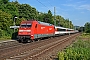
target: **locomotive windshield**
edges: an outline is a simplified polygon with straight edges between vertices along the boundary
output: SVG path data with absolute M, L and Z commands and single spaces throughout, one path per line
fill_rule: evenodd
M 24 28 L 27 27 L 27 28 L 32 26 L 31 23 L 24 23 L 23 25 L 22 23 L 20 27 Z

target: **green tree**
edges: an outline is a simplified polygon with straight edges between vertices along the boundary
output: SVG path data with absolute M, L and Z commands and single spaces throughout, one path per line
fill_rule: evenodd
M 9 0 L 0 0 L 1 5 L 2 4 L 5 4 L 9 2 Z
M 53 18 L 52 13 L 49 9 L 47 16 L 46 20 L 47 18 L 48 22 L 47 20 L 48 23 L 53 23 Z
M 44 15 L 44 13 L 40 12 L 38 12 L 38 20 L 43 22 L 44 20 L 43 21 Z
M 64 27 L 63 26 L 64 22 L 64 18 L 59 15 L 57 15 L 56 18 L 56 25 Z
M 10 2 L 6 4 L 2 4 L 0 7 L 0 9 L 4 12 L 8 13 L 12 15 L 12 17 L 20 15 L 18 14 L 18 10 L 17 7 L 12 3 Z
M 68 28 L 74 28 L 73 24 L 71 23 L 73 22 L 68 19 L 65 19 L 59 15 L 57 15 L 56 18 L 56 25 Z
M 36 9 L 27 4 L 23 4 L 18 6 L 19 12 L 19 18 L 23 18 L 22 17 L 28 20 L 31 19 L 36 19 L 36 13 L 37 13 Z
M 86 23 L 85 23 L 84 27 L 85 25 L 85 31 L 86 33 L 90 33 L 90 23 L 88 22 Z
M 4 35 L 7 36 L 12 33 L 10 29 L 10 27 L 12 24 L 11 15 L 12 17 L 12 15 L 4 12 L 0 10 L 0 33 L 3 33 L 0 35 Z

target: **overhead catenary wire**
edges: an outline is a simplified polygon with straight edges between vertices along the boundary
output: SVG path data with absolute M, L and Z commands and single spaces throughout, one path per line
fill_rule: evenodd
M 37 1 L 44 6 L 49 9 L 47 6 L 38 0 L 35 1 Z
M 40 1 L 39 0 L 35 0 L 44 6 L 45 7 L 49 9 L 47 10 L 51 10 L 50 11 L 52 10 Z M 47 1 L 51 7 L 52 6 L 54 8 L 56 7 L 54 6 L 49 2 Z M 53 8 L 53 10 L 54 10 L 54 9 Z
M 47 1 L 49 4 L 49 5 L 53 7 L 53 5 Z
M 39 0 L 35 0 L 38 2 L 44 6 L 45 7 L 49 9 L 47 10 L 52 10 L 40 1 Z M 54 8 L 56 6 L 54 6 L 48 1 L 47 1 L 49 5 L 53 7 Z M 53 8 L 53 10 L 54 10 L 54 9 Z

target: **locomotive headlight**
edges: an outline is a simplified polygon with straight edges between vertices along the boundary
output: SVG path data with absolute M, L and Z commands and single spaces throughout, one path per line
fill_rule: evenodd
M 19 30 L 19 32 L 23 32 L 23 30 Z
M 19 32 L 31 32 L 31 30 L 19 30 Z
M 26 30 L 27 32 L 31 32 L 31 30 Z
M 30 36 L 33 37 L 33 35 Z

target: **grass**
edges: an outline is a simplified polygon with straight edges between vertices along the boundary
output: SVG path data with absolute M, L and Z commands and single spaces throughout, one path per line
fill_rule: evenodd
M 12 37 L 7 37 L 3 36 L 5 37 L 0 38 L 0 41 L 4 41 L 12 39 L 10 38 Z
M 82 33 L 80 37 L 83 38 L 89 38 L 90 37 L 90 33 L 83 33 L 83 35 Z

